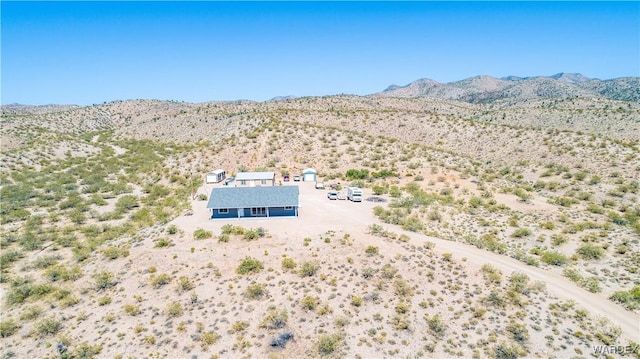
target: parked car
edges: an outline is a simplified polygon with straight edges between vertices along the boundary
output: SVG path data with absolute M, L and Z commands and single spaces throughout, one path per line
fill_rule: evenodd
M 297 175 L 293 177 L 293 180 L 297 182 L 298 181 L 300 181 L 300 176 Z
M 324 188 L 324 183 L 320 182 L 318 182 L 315 184 L 315 188 L 318 189 L 324 189 L 325 187 Z
M 331 200 L 336 200 L 338 199 L 339 193 L 336 191 L 329 191 L 327 194 L 327 198 Z
M 291 179 L 290 178 L 289 175 L 284 175 L 283 178 L 284 181 L 287 182 Z

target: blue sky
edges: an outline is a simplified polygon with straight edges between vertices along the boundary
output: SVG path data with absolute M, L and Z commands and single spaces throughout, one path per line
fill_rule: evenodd
M 442 82 L 456 81 L 476 75 L 517 76 L 551 75 L 560 72 L 575 72 L 602 79 L 640 75 L 640 2 L 250 2 L 15 2 L 1 1 L 1 76 L 2 103 L 87 105 L 107 101 L 144 98 L 195 102 L 244 99 L 263 101 L 279 95 L 316 96 L 344 93 L 364 95 L 380 91 L 392 84 L 403 85 L 420 78 L 429 78 Z

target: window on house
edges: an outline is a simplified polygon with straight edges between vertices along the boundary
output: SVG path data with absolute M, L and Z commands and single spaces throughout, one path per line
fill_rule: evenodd
M 218 209 L 218 213 L 221 214 L 227 214 L 229 213 L 229 209 Z
M 294 209 L 293 208 L 292 206 L 285 206 L 284 209 L 285 210 L 289 211 Z
M 251 208 L 251 214 L 254 216 L 259 216 L 266 215 L 266 209 L 265 207 L 262 207 L 258 208 Z
M 261 182 L 262 185 L 265 185 L 266 184 L 266 180 L 264 179 L 262 179 Z
M 246 185 L 246 180 L 241 180 L 240 183 L 241 181 L 241 185 Z

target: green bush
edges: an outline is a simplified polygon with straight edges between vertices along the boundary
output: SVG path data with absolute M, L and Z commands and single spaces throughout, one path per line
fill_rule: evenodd
M 177 233 L 178 230 L 176 226 L 172 224 L 166 229 L 167 233 L 172 235 Z
M 111 272 L 105 271 L 101 271 L 103 272 L 96 273 L 92 276 L 95 281 L 95 285 L 94 286 L 96 290 L 103 290 L 115 286 L 118 282 L 114 280 L 115 276 Z
M 178 302 L 173 302 L 169 304 L 168 304 L 165 310 L 165 313 L 170 317 L 177 317 L 182 315 L 184 310 L 183 309 L 182 305 Z
M 379 254 L 379 248 L 376 246 L 369 246 L 365 249 L 365 253 L 368 255 L 366 256 L 374 256 Z
M 308 296 L 303 297 L 300 301 L 301 306 L 306 310 L 313 310 L 319 305 L 320 301 L 319 297 L 306 295 Z
M 236 270 L 237 273 L 242 275 L 246 274 L 257 273 L 261 271 L 264 267 L 262 263 L 255 258 L 251 257 L 245 257 L 240 264 Z
M 265 284 L 252 284 L 254 285 L 249 285 L 246 289 L 244 293 L 247 298 L 252 299 L 258 299 L 263 297 L 266 293 L 265 287 L 266 288 Z
M 44 319 L 35 325 L 35 329 L 37 333 L 41 336 L 52 335 L 57 333 L 62 327 L 62 323 L 54 317 L 49 317 Z
M 541 260 L 546 263 L 552 265 L 561 266 L 567 263 L 568 262 L 568 258 L 563 254 L 559 252 L 555 251 L 544 251 L 541 256 Z
M 291 270 L 295 268 L 296 266 L 296 264 L 293 258 L 287 257 L 282 259 L 282 268 L 286 270 Z
M 13 335 L 19 328 L 18 324 L 12 319 L 6 319 L 8 320 L 4 320 L 0 321 L 0 337 L 1 337 L 5 338 Z
M 525 228 L 518 228 L 512 233 L 512 237 L 519 238 L 526 237 L 530 235 L 531 235 L 531 231 L 529 229 Z
M 595 260 L 600 259 L 605 256 L 605 251 L 602 247 L 588 243 L 583 245 L 577 249 L 577 253 L 584 259 L 589 260 Z
M 194 231 L 194 238 L 195 240 L 199 240 L 211 238 L 213 237 L 213 233 L 210 231 L 204 230 L 206 229 L 199 228 Z
M 278 310 L 273 307 L 270 308 L 260 325 L 260 327 L 270 329 L 277 329 L 285 327 L 287 323 L 288 315 L 286 309 Z
M 154 275 L 150 276 L 151 284 L 154 288 L 158 288 L 171 282 L 172 279 L 169 274 L 163 273 L 158 275 Z
M 299 272 L 301 276 L 306 277 L 314 276 L 320 268 L 320 264 L 316 261 L 305 261 L 301 263 L 300 270 Z
M 338 350 L 342 340 L 340 334 L 335 333 L 330 335 L 324 335 L 319 338 L 317 346 L 319 354 L 327 356 L 333 354 L 337 350 Z

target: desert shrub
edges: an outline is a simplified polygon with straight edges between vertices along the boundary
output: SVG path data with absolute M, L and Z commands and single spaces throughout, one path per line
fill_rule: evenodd
M 228 243 L 230 238 L 230 235 L 225 233 L 218 235 L 218 242 L 224 243 Z
M 291 258 L 289 257 L 285 257 L 287 258 L 283 258 L 282 263 L 282 268 L 285 270 L 290 270 L 294 269 L 296 265 L 295 261 Z
M 139 206 L 139 205 L 138 201 L 136 197 L 132 195 L 122 195 L 117 201 L 115 205 L 115 208 L 117 212 L 121 212 L 122 213 L 127 212 Z
M 125 257 L 129 255 L 129 251 L 125 248 L 120 248 L 112 246 L 110 246 L 102 250 L 104 256 L 108 259 L 115 259 L 119 257 Z
M 264 284 L 252 284 L 254 285 L 249 285 L 246 289 L 244 293 L 245 297 L 249 298 L 250 299 L 259 299 L 263 297 L 266 293 L 266 285 Z
M 172 224 L 166 228 L 167 233 L 171 235 L 176 234 L 178 230 L 176 226 Z
M 7 337 L 11 336 L 19 329 L 19 325 L 12 319 L 6 319 L 8 320 L 4 320 L 0 321 L 0 337 L 6 338 Z
M 446 329 L 445 325 L 442 321 L 439 316 L 440 315 L 435 315 L 431 317 L 427 315 L 425 315 L 425 320 L 427 321 L 430 331 L 433 335 L 437 337 L 443 337 Z
M 164 248 L 166 247 L 173 246 L 173 242 L 167 238 L 161 238 L 156 241 L 154 247 L 157 248 Z
M 409 312 L 411 307 L 410 304 L 411 303 L 403 302 L 398 302 L 400 303 L 396 304 L 395 309 L 396 313 L 401 314 L 405 314 Z
M 54 265 L 58 262 L 59 258 L 58 256 L 43 256 L 34 260 L 30 265 L 34 268 L 41 269 L 45 269 Z
M 199 339 L 202 347 L 205 349 L 209 346 L 216 343 L 220 338 L 220 336 L 214 332 L 210 331 L 208 332 L 204 332 L 200 333 Z
M 514 340 L 520 343 L 526 342 L 529 338 L 529 334 L 527 329 L 525 325 L 511 321 L 506 327 L 507 332 L 509 332 Z
M 518 228 L 512 233 L 512 237 L 519 238 L 526 237 L 530 235 L 531 235 L 531 231 L 529 229 L 525 228 Z
M 86 342 L 82 342 L 74 347 L 71 353 L 65 352 L 60 356 L 63 358 L 94 358 L 101 353 L 102 349 L 102 345 L 97 344 L 91 345 Z
M 577 253 L 584 259 L 589 260 L 594 260 L 601 259 L 605 254 L 605 250 L 600 246 L 594 245 L 588 243 L 581 246 L 577 249 Z
M 276 308 L 271 307 L 266 315 L 261 322 L 260 327 L 270 329 L 277 329 L 286 326 L 288 317 L 287 311 L 284 309 L 280 310 L 274 309 Z
M 117 282 L 113 273 L 106 271 L 101 271 L 103 272 L 96 273 L 92 276 L 95 281 L 94 288 L 99 291 L 115 286 Z
M 610 297 L 611 300 L 622 304 L 626 307 L 632 310 L 636 310 L 636 309 L 640 308 L 640 285 L 637 285 L 628 291 L 617 291 L 613 293 Z
M 110 304 L 112 302 L 112 298 L 109 296 L 105 296 L 100 298 L 99 298 L 97 302 L 99 306 L 102 306 Z
M 195 285 L 191 280 L 191 279 L 185 276 L 180 276 L 178 279 L 178 290 L 181 291 L 187 291 L 192 289 L 196 286 Z
M 156 275 L 152 275 L 150 278 L 151 285 L 155 288 L 159 288 L 171 282 L 172 279 L 170 275 L 165 273 L 164 273 Z
M 318 341 L 317 346 L 319 354 L 324 355 L 330 355 L 334 353 L 338 349 L 341 344 L 342 338 L 340 334 L 334 333 L 335 334 L 325 335 L 321 336 Z
M 466 241 L 472 244 L 481 249 L 486 249 L 493 252 L 497 253 L 502 254 L 506 253 L 506 245 L 500 242 L 498 238 L 493 234 L 486 233 L 477 238 L 474 236 L 469 236 L 465 237 Z
M 34 328 L 37 334 L 41 336 L 52 335 L 57 333 L 62 327 L 62 323 L 54 317 L 52 316 L 47 318 L 46 318 L 36 324 Z
M 238 333 L 243 331 L 249 327 L 249 323 L 244 321 L 237 321 L 235 322 L 234 322 L 231 328 L 231 333 Z
M 499 284 L 502 280 L 502 272 L 496 268 L 489 264 L 484 264 L 481 269 L 484 275 L 486 281 L 490 283 L 494 283 Z
M 225 234 L 229 235 L 234 233 L 234 226 L 230 224 L 226 224 L 222 226 L 221 230 L 221 234 Z
M 361 274 L 363 278 L 368 279 L 373 277 L 377 271 L 377 270 L 371 267 L 367 266 L 368 267 L 364 267 L 361 271 Z
M 209 197 L 205 194 L 200 194 L 197 196 L 197 200 L 202 201 L 206 201 L 208 198 Z
M 306 295 L 308 296 L 303 297 L 300 301 L 301 306 L 306 310 L 313 310 L 319 305 L 320 301 L 319 297 Z
M 237 273 L 242 275 L 247 274 L 257 273 L 261 271 L 264 267 L 262 263 L 255 258 L 251 257 L 245 257 L 240 264 L 236 270 Z
M 552 265 L 561 266 L 567 263 L 568 262 L 568 258 L 563 254 L 559 252 L 555 251 L 544 251 L 541 256 L 541 260 L 546 263 Z
M 365 169 L 358 170 L 354 169 L 350 169 L 346 171 L 345 176 L 347 179 L 354 180 L 361 180 L 369 178 L 369 171 Z
M 522 348 L 518 346 L 505 343 L 500 343 L 493 349 L 494 359 L 516 359 L 521 356 L 525 356 L 528 354 Z
M 124 310 L 126 314 L 133 316 L 135 316 L 141 313 L 140 307 L 138 305 L 130 304 L 125 304 L 124 306 Z
M 351 305 L 358 307 L 362 306 L 363 302 L 363 298 L 359 296 L 352 295 L 351 300 Z
M 509 283 L 511 290 L 522 294 L 526 294 L 528 290 L 528 285 L 530 278 L 526 274 L 522 273 L 514 272 L 509 279 Z
M 9 268 L 11 264 L 17 261 L 23 257 L 23 255 L 20 251 L 14 250 L 10 250 L 3 249 L 2 254 L 0 254 L 0 270 L 4 270 Z
M 39 306 L 32 306 L 24 309 L 22 313 L 20 315 L 20 319 L 23 320 L 31 320 L 35 319 L 41 315 L 43 311 Z
M 305 261 L 301 263 L 300 270 L 300 275 L 304 277 L 309 277 L 315 275 L 320 268 L 320 264 L 316 261 Z
M 408 297 L 413 295 L 413 291 L 408 282 L 401 278 L 397 278 L 394 282 L 394 288 L 396 295 L 400 296 L 401 297 Z
M 213 237 L 213 233 L 204 229 L 200 228 L 199 228 L 194 231 L 194 235 L 193 235 L 195 240 L 199 240 L 211 238 Z
M 389 264 L 385 264 L 382 268 L 381 273 L 382 277 L 386 279 L 391 279 L 395 277 L 398 271 L 395 267 Z
M 165 313 L 170 317 L 177 317 L 182 315 L 183 313 L 183 309 L 182 305 L 178 302 L 171 302 L 173 303 L 169 303 L 165 309 Z
M 374 256 L 379 254 L 379 248 L 376 246 L 369 246 L 365 249 L 365 253 L 368 255 L 366 256 Z
M 251 229 L 244 232 L 243 238 L 248 241 L 255 240 L 259 238 L 260 238 L 260 232 L 256 229 Z

